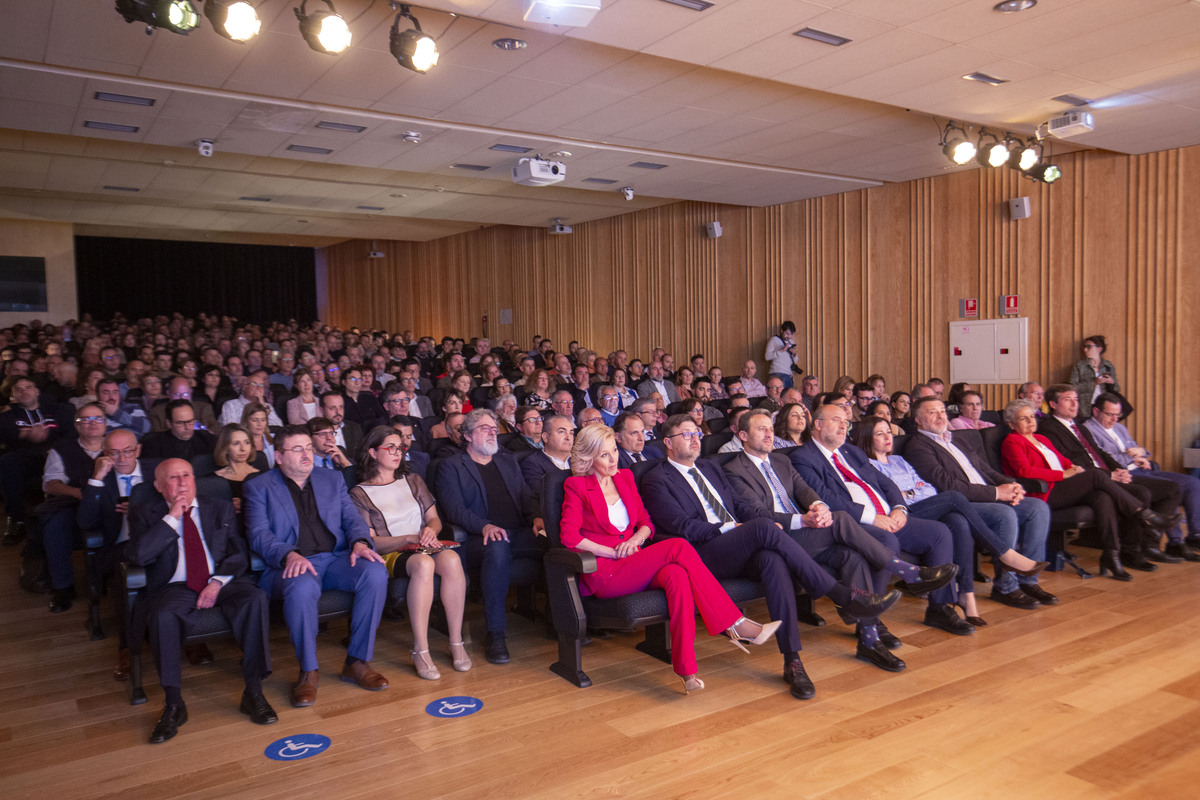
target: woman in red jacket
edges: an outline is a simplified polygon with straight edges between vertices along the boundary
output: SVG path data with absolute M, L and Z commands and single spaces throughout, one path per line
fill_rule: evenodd
M 1157 567 L 1140 557 L 1143 509 L 1138 499 L 1123 489 L 1102 469 L 1089 469 L 1076 465 L 1056 450 L 1047 438 L 1037 434 L 1036 406 L 1028 400 L 1015 400 L 1004 409 L 1005 421 L 1013 431 L 1002 442 L 1002 463 L 1005 473 L 1016 477 L 1046 481 L 1050 488 L 1044 493 L 1029 492 L 1031 496 L 1045 500 L 1053 510 L 1084 504 L 1092 508 L 1104 548 L 1100 561 L 1101 576 L 1111 571 L 1115 579 L 1123 581 L 1133 580 L 1122 564 L 1123 552 L 1130 564 L 1146 571 L 1153 571 Z
M 677 537 L 645 547 L 653 535 L 653 526 L 639 496 L 631 471 L 619 469 L 614 431 L 603 425 L 590 425 L 579 430 L 570 456 L 572 476 L 566 480 L 560 538 L 564 546 L 597 555 L 597 571 L 582 576 L 583 592 L 607 599 L 642 591 L 651 586 L 665 590 L 667 597 L 674 672 L 682 678 L 685 693 L 705 687 L 698 673 L 694 650 L 696 608 L 711 636 L 723 632 L 742 650 L 742 643 L 764 644 L 781 624 L 778 620 L 763 626 L 744 617 L 689 543 Z

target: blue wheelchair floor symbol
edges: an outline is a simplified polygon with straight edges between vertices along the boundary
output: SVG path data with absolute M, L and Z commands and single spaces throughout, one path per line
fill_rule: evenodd
M 429 715 L 441 718 L 455 718 L 468 716 L 477 712 L 482 709 L 483 703 L 481 699 L 465 696 L 452 696 L 436 700 L 428 704 L 425 710 Z
M 279 761 L 294 761 L 306 759 L 325 751 L 331 744 L 331 738 L 318 734 L 295 734 L 286 738 L 278 740 L 268 745 L 264 752 L 268 758 Z

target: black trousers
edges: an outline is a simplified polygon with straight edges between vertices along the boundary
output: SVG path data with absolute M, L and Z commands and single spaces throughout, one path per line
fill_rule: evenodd
M 1119 484 L 1112 480 L 1108 473 L 1099 469 L 1085 469 L 1085 471 L 1054 485 L 1046 501 L 1053 510 L 1082 505 L 1091 506 L 1104 548 L 1128 553 L 1140 550 L 1145 536 L 1145 527 L 1136 516 L 1137 512 L 1149 503 L 1149 490 L 1142 486 L 1131 484 Z

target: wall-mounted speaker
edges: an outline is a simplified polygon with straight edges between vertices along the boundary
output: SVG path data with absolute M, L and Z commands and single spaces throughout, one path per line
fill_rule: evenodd
M 1013 220 L 1027 219 L 1031 214 L 1030 197 L 1017 197 L 1008 201 L 1010 217 Z
M 713 239 L 719 238 L 722 235 L 723 231 L 720 221 L 713 221 L 706 224 L 706 229 L 708 238 Z

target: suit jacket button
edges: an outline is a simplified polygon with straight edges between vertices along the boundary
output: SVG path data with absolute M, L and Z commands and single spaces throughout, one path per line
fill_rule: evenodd
M 618 538 L 623 540 L 625 539 L 625 535 L 621 534 L 623 535 L 619 535 Z

